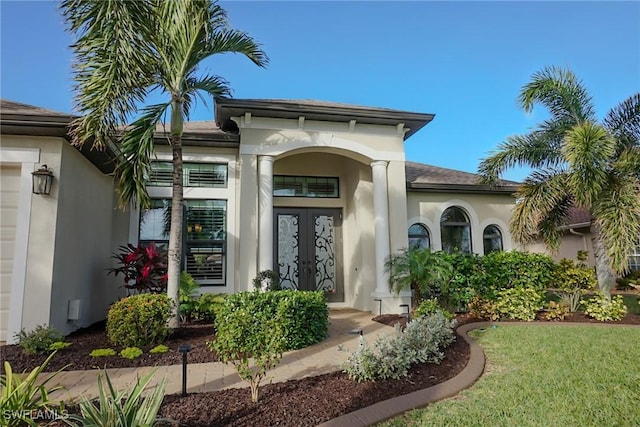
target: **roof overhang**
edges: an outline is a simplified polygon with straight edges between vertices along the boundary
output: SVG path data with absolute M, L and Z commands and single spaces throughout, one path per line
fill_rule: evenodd
M 462 184 L 444 184 L 422 183 L 407 183 L 406 187 L 408 191 L 440 193 L 450 193 L 495 194 L 513 196 L 517 189 L 517 186 L 494 186 L 484 185 Z
M 0 117 L 0 133 L 8 135 L 33 136 L 55 137 L 64 138 L 68 143 L 72 142 L 68 132 L 69 125 L 77 116 L 24 114 L 7 114 L 3 113 Z M 115 149 L 111 146 L 107 146 L 104 150 L 93 149 L 91 143 L 86 143 L 79 147 L 74 145 L 76 149 L 104 174 L 109 174 L 113 172 L 114 168 Z
M 224 130 L 229 129 L 231 117 L 240 117 L 249 112 L 252 116 L 261 117 L 291 119 L 297 119 L 302 116 L 306 120 L 340 122 L 350 122 L 354 120 L 359 123 L 378 125 L 396 126 L 403 124 L 407 131 L 404 136 L 405 140 L 430 122 L 434 118 L 434 114 L 415 113 L 403 111 L 355 106 L 341 105 L 331 105 L 313 104 L 302 102 L 270 100 L 254 100 L 222 98 L 216 100 L 215 115 L 218 126 Z

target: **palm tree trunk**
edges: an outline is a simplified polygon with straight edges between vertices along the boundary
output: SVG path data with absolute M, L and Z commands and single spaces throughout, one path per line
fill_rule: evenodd
M 592 238 L 598 285 L 600 292 L 605 295 L 610 296 L 615 279 L 615 277 L 611 268 L 609 258 L 606 251 L 606 247 L 601 237 L 600 227 L 597 224 L 593 226 L 593 236 Z

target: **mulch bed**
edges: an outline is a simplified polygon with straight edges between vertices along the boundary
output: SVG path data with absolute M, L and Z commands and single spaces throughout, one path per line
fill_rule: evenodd
M 215 330 L 211 324 L 190 324 L 177 329 L 163 344 L 171 349 L 166 353 L 152 354 L 148 352 L 152 347 L 143 347 L 144 354 L 137 359 L 125 359 L 118 354 L 114 356 L 94 357 L 88 356 L 93 349 L 112 348 L 117 353 L 125 347 L 111 345 L 107 338 L 104 322 L 100 322 L 89 327 L 78 330 L 63 339 L 72 345 L 59 351 L 49 363 L 46 371 L 55 371 L 65 367 L 65 370 L 89 370 L 94 369 L 173 365 L 182 363 L 182 356 L 177 350 L 180 345 L 189 344 L 193 347 L 188 356 L 190 363 L 204 363 L 217 361 L 216 354 L 208 348 L 207 341 L 211 341 L 215 336 Z M 0 360 L 9 360 L 14 372 L 30 371 L 44 361 L 48 355 L 26 355 L 18 345 L 0 346 Z
M 414 366 L 406 379 L 359 383 L 351 380 L 343 373 L 339 372 L 280 383 L 266 384 L 260 387 L 260 395 L 258 404 L 252 403 L 249 388 L 229 389 L 205 393 L 192 393 L 183 398 L 179 395 L 166 395 L 160 410 L 160 417 L 176 420 L 172 425 L 196 427 L 216 426 L 312 426 L 372 404 L 434 385 L 450 379 L 463 370 L 469 360 L 469 347 L 465 340 L 459 337 L 445 351 L 445 357 L 441 364 L 422 364 Z M 190 332 L 181 332 L 172 338 L 178 341 L 169 345 L 172 349 L 186 340 L 193 345 L 200 339 L 204 342 L 212 338 L 212 332 L 201 325 L 194 326 Z M 373 319 L 390 326 L 396 323 L 406 323 L 406 318 L 398 315 L 382 315 Z M 622 322 L 611 322 L 618 324 L 640 324 L 640 315 L 627 315 Z M 593 322 L 581 313 L 566 317 L 565 321 Z M 480 320 L 467 315 L 458 315 L 458 323 L 463 324 Z M 99 337 L 98 331 L 85 331 L 95 338 Z M 212 353 L 205 347 L 208 359 L 200 361 L 211 361 Z M 72 406 L 65 409 L 75 412 L 78 408 Z M 99 346 L 92 339 L 91 349 Z M 166 364 L 158 359 L 153 364 Z M 192 352 L 188 357 L 193 364 Z M 76 366 L 83 363 L 76 359 Z M 142 366 L 142 363 L 129 366 Z M 71 336 L 70 341 L 77 338 Z

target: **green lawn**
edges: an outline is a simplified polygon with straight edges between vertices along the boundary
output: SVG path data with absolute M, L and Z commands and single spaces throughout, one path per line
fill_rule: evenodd
M 472 332 L 485 351 L 487 362 L 485 373 L 474 386 L 453 398 L 438 402 L 422 410 L 411 411 L 382 425 L 389 426 L 510 426 L 640 426 L 640 328 L 537 326 L 500 325 L 496 328 Z

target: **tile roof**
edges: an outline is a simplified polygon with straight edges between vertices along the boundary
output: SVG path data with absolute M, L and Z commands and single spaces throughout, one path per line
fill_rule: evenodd
M 407 184 L 433 184 L 456 185 L 475 185 L 480 186 L 479 175 L 472 173 L 418 163 L 407 161 L 405 169 Z M 519 183 L 513 181 L 503 180 L 499 180 L 498 186 L 517 186 Z
M 0 99 L 0 114 L 4 115 L 6 114 L 23 115 L 46 116 L 56 116 L 68 118 L 71 117 L 75 117 L 74 115 L 62 112 L 47 109 L 31 105 L 8 100 L 6 99 Z

